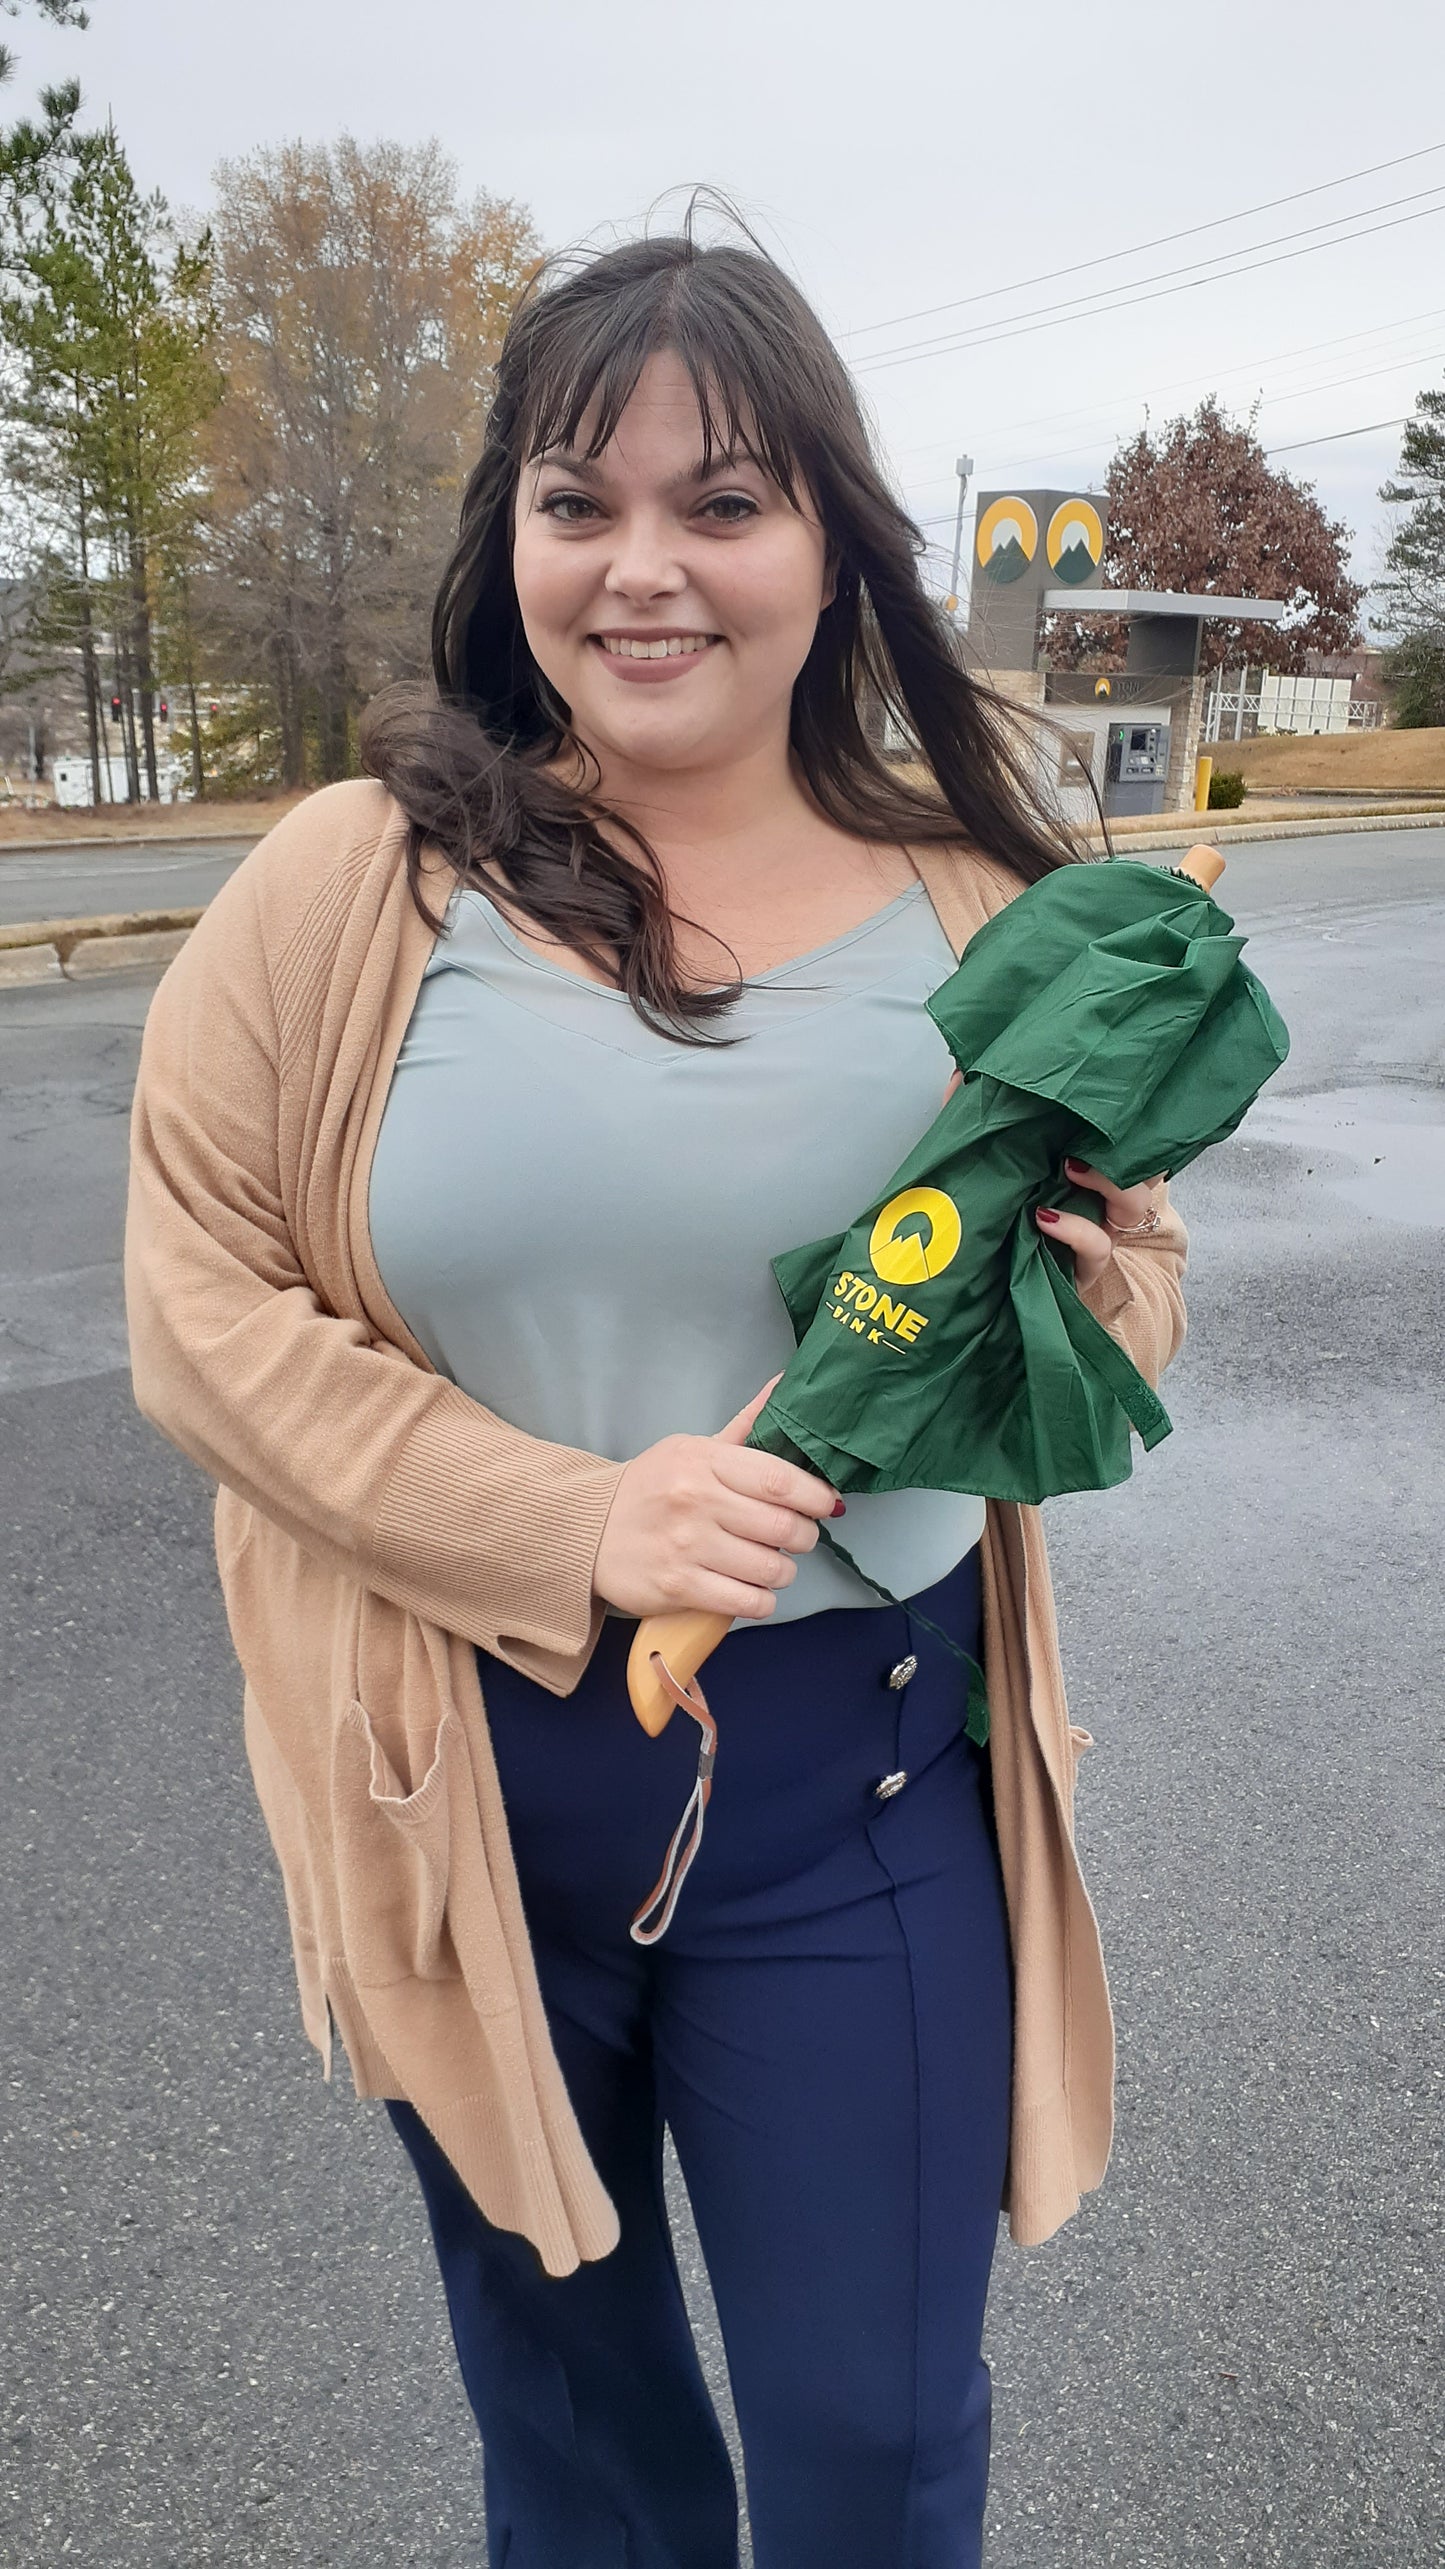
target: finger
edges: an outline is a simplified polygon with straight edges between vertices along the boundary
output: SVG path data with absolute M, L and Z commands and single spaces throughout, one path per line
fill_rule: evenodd
M 826 1481 L 782 1459 L 718 1439 L 714 1441 L 713 1466 L 718 1480 L 728 1489 L 755 1501 L 769 1502 L 816 1519 L 843 1512 L 838 1495 Z
M 687 1609 L 759 1621 L 773 1615 L 776 1605 L 776 1592 L 705 1570 L 696 1570 L 691 1583 Z
M 800 1553 L 815 1549 L 819 1539 L 817 1521 L 792 1509 L 748 1498 L 734 1491 L 720 1488 L 715 1503 L 715 1522 L 731 1535 L 768 1547 Z
M 797 1562 L 789 1552 L 760 1543 L 741 1539 L 719 1529 L 708 1542 L 707 1557 L 703 1567 L 716 1574 L 762 1590 L 776 1591 L 791 1584 L 797 1577 Z
M 1045 1239 L 1066 1246 L 1074 1253 L 1080 1275 L 1086 1279 L 1101 1273 L 1112 1257 L 1112 1246 L 1101 1226 L 1086 1217 L 1062 1213 L 1053 1208 L 1040 1208 L 1035 1218 Z
M 782 1376 L 780 1371 L 716 1434 L 729 1443 L 741 1445 L 755 1420 Z
M 1121 1223 L 1142 1219 L 1149 1209 L 1155 1191 L 1164 1181 L 1165 1172 L 1129 1189 L 1121 1189 L 1096 1169 L 1066 1156 L 1064 1163 L 1065 1172 L 1073 1183 L 1099 1193 L 1104 1197 L 1109 1218 Z
M 1145 1220 L 1155 1203 L 1154 1187 L 1151 1182 L 1128 1190 L 1114 1190 L 1106 1202 L 1105 1213 L 1108 1221 L 1120 1228 L 1126 1229 Z

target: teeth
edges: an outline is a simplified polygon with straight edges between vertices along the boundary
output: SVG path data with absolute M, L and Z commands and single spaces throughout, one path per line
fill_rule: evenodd
M 610 655 L 644 659 L 657 659 L 695 653 L 708 648 L 712 637 L 702 634 L 684 637 L 673 637 L 652 641 L 600 636 L 604 648 Z

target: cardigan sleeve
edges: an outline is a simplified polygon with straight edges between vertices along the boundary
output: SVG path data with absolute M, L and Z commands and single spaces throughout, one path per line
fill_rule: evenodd
M 364 1314 L 329 1310 L 303 1267 L 286 1217 L 280 1161 L 281 1049 L 257 874 L 243 866 L 216 897 L 156 989 L 145 1026 L 131 1118 L 124 1275 L 134 1397 L 142 1413 L 199 1466 L 337 1570 L 437 1624 L 495 1652 L 560 1694 L 576 1686 L 601 1628 L 604 1608 L 591 1589 L 594 1558 L 623 1464 L 536 1438 L 502 1420 L 373 1330 Z
M 1157 1229 L 1136 1242 L 1114 1242 L 1111 1260 L 1090 1284 L 1077 1283 L 1080 1299 L 1119 1342 L 1139 1372 L 1153 1387 L 1178 1352 L 1185 1336 L 1186 1318 L 1182 1286 L 1186 1268 L 1187 1232 L 1165 1189 L 1157 1197 L 1161 1218 Z

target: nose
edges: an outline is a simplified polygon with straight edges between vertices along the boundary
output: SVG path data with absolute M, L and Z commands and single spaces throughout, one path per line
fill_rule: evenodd
M 685 587 L 687 575 L 676 554 L 668 520 L 661 512 L 632 510 L 618 520 L 604 584 L 609 595 L 644 600 L 676 595 Z

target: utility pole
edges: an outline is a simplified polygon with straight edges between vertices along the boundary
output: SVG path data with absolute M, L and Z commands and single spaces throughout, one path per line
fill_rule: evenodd
M 957 614 L 960 602 L 959 595 L 965 505 L 968 482 L 974 468 L 973 457 L 962 454 L 957 460 L 955 468 L 959 479 L 959 494 L 950 593 L 945 602 L 946 611 L 953 615 Z

